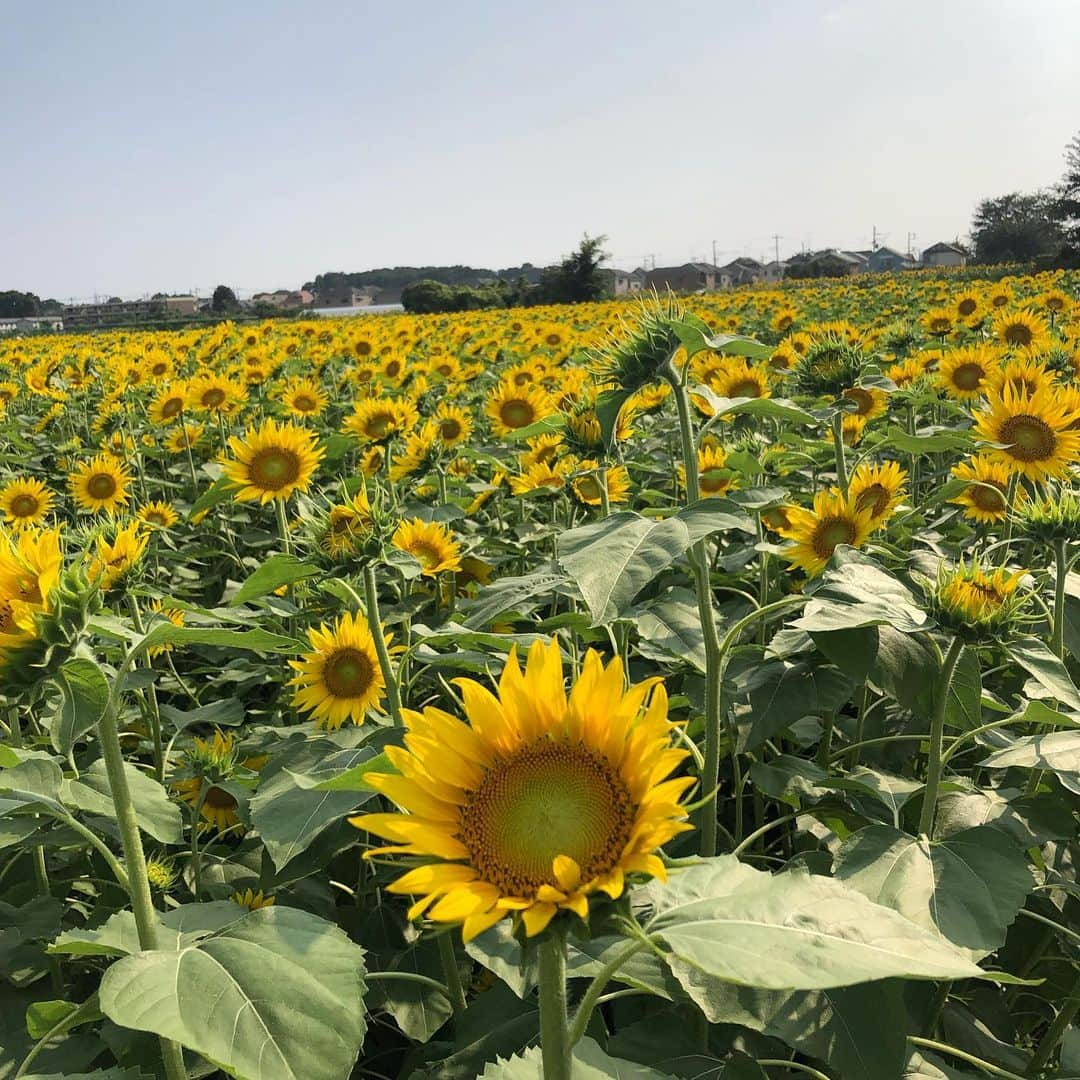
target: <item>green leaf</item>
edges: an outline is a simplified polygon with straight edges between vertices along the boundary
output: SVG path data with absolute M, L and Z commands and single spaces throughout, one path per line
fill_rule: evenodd
M 531 424 L 511 431 L 507 437 L 514 441 L 520 441 L 548 434 L 561 432 L 566 427 L 566 416 L 561 413 L 554 413 Z
M 667 591 L 660 599 L 649 604 L 638 612 L 635 621 L 639 637 L 638 650 L 646 657 L 660 661 L 678 660 L 688 664 L 703 674 L 706 669 L 706 652 L 696 596 L 687 589 L 678 588 Z
M 369 789 L 321 790 L 315 785 L 343 777 L 350 769 L 374 759 L 376 752 L 370 745 L 340 752 L 323 741 L 294 745 L 264 767 L 258 791 L 251 801 L 252 823 L 259 832 L 270 858 L 279 871 L 300 854 L 326 829 L 375 794 Z M 301 786 L 299 777 L 313 779 L 312 786 Z
M 797 1051 L 825 1062 L 841 1076 L 883 1080 L 899 1078 L 907 1053 L 903 983 L 899 980 L 886 980 L 847 987 L 813 991 L 769 991 L 711 980 L 696 985 L 688 991 L 711 1023 L 736 1024 L 778 1039 Z
M 933 1054 L 913 1050 L 909 1056 L 901 1080 L 978 1080 L 983 1074 L 956 1069 Z
M 830 662 L 834 664 L 856 683 L 864 683 L 878 654 L 879 640 L 878 628 L 874 626 L 863 626 L 851 629 L 842 629 L 825 632 L 819 631 L 811 635 L 815 644 Z
M 625 404 L 633 395 L 633 391 L 619 387 L 602 392 L 596 399 L 595 406 L 595 412 L 600 425 L 603 443 L 604 447 L 609 450 L 614 446 L 619 414 Z
M 317 791 L 344 792 L 375 792 L 365 780 L 369 773 L 388 773 L 393 774 L 397 771 L 384 751 L 376 754 L 368 760 L 329 777 L 320 779 L 325 771 L 331 771 L 336 768 L 329 760 L 323 763 L 331 768 L 311 774 L 290 773 L 297 787 L 313 789 Z
M 283 553 L 272 556 L 255 570 L 243 583 L 229 602 L 230 606 L 237 606 L 266 595 L 281 587 L 318 575 L 320 571 L 318 567 L 300 560 L 290 554 Z
M 740 509 L 738 505 L 724 498 L 711 497 L 699 500 L 679 510 L 673 517 L 683 522 L 686 526 L 691 544 L 722 531 L 736 530 L 751 534 L 756 531 L 756 527 L 747 514 Z
M 1056 775 L 1064 787 L 1076 794 L 1080 794 L 1080 729 L 1019 738 L 1007 748 L 993 753 L 979 763 L 982 768 L 1001 768 L 1020 767 L 1049 770 Z M 1 782 L 4 774 L 0 774 Z
M 95 727 L 105 712 L 109 697 L 109 683 L 96 661 L 85 658 L 75 657 L 66 661 L 55 674 L 55 681 L 61 693 L 61 705 L 50 726 L 50 739 L 55 750 L 66 757 L 80 737 Z
M 215 1062 L 237 1080 L 339 1080 L 352 1070 L 366 1031 L 364 1000 L 364 952 L 337 927 L 297 908 L 273 907 L 254 911 L 216 935 L 175 952 L 144 952 L 119 960 L 106 971 L 100 986 L 101 1010 L 117 1024 L 169 1038 Z
M 896 425 L 890 425 L 885 441 L 892 449 L 906 453 L 917 454 L 943 453 L 953 451 L 969 451 L 973 443 L 973 437 L 969 431 L 951 428 L 928 428 L 913 435 Z
M 115 1066 L 90 1072 L 70 1073 L 72 1072 L 41 1074 L 43 1073 L 26 1074 L 21 1080 L 149 1080 L 149 1075 L 138 1068 L 131 1068 Z
M 720 856 L 673 875 L 667 885 L 646 887 L 657 912 L 645 928 L 668 948 L 671 970 L 688 991 L 700 975 L 767 989 L 825 989 L 888 978 L 949 979 L 981 976 L 982 972 L 964 953 L 888 908 L 875 904 L 840 881 L 793 871 L 776 876 L 744 866 L 734 856 Z
M 1023 851 L 1051 840 L 1062 840 L 1075 834 L 1075 823 L 1070 808 L 1059 798 L 1048 795 L 1015 795 L 1008 799 L 996 791 L 985 790 L 977 792 L 947 792 L 940 797 L 936 820 L 936 834 L 942 838 L 982 825 L 998 829 Z
M 63 1021 L 67 1020 L 64 1030 L 70 1030 L 79 1024 L 100 1020 L 104 1016 L 97 1010 L 95 997 L 81 1004 L 62 1000 L 38 1001 L 29 1006 L 26 1012 L 26 1029 L 31 1038 L 38 1040 L 43 1038 Z
M 525 998 L 538 984 L 538 958 L 536 949 L 524 949 L 513 933 L 509 920 L 503 920 L 465 944 L 465 950 L 468 955 L 498 976 L 519 998 Z
M 1042 694 L 1028 692 L 1029 697 L 1048 697 L 1055 698 L 1072 711 L 1080 711 L 1080 694 L 1064 664 L 1040 639 L 1033 637 L 1024 637 L 1009 641 L 1006 645 L 1006 650 L 1012 658 L 1031 675 L 1036 684 L 1046 692 Z
M 685 523 L 676 517 L 655 522 L 631 511 L 623 511 L 562 533 L 558 541 L 558 562 L 577 584 L 593 618 L 593 625 L 600 625 L 622 617 L 641 590 L 686 550 L 692 539 Z
M 584 1037 L 573 1050 L 573 1080 L 676 1080 L 671 1074 L 659 1072 L 649 1067 L 608 1056 L 592 1038 Z M 541 1048 L 535 1047 L 506 1061 L 500 1060 L 488 1065 L 484 1072 L 479 1075 L 479 1080 L 544 1080 Z
M 189 520 L 194 517 L 229 499 L 237 489 L 236 485 L 226 477 L 222 475 L 193 504 L 188 515 Z
M 67 930 L 54 940 L 48 948 L 48 953 L 78 956 L 103 956 L 116 957 L 130 955 L 139 951 L 140 947 L 137 928 L 133 912 L 122 911 L 113 914 L 105 923 L 96 928 Z M 163 936 L 159 934 L 159 948 L 166 949 L 179 946 L 179 934 Z
M 491 585 L 481 588 L 476 602 L 470 609 L 464 624 L 468 629 L 484 629 L 500 615 L 526 601 L 549 594 L 554 589 L 567 582 L 566 574 L 553 564 L 546 568 L 525 576 L 500 579 Z
M 210 627 L 188 626 L 179 627 L 169 622 L 162 622 L 151 628 L 140 644 L 146 649 L 169 644 L 180 645 L 203 645 L 265 653 L 296 653 L 302 651 L 303 645 L 295 639 L 259 629 L 253 629 L 244 631 Z
M 245 720 L 245 712 L 242 702 L 234 697 L 222 697 L 204 706 L 200 706 L 190 710 L 183 710 L 167 704 L 160 704 L 160 714 L 163 720 L 167 721 L 177 733 L 181 732 L 194 725 L 221 727 L 239 726 Z
M 913 837 L 883 825 L 871 825 L 856 832 L 842 847 L 836 860 L 835 877 L 876 903 L 888 907 L 955 946 L 969 951 L 975 958 L 984 956 L 1003 945 L 1007 930 L 1035 885 L 1024 853 L 1000 831 L 983 826 L 957 833 L 945 840 L 930 842 L 924 837 Z
M 60 801 L 63 773 L 56 763 L 48 759 L 32 758 L 0 771 L 0 791 L 11 801 L 26 805 L 40 805 L 61 816 L 66 813 Z
M 756 750 L 768 739 L 808 716 L 822 717 L 837 710 L 849 698 L 852 686 L 849 679 L 837 669 L 826 665 L 801 662 L 773 661 L 761 664 L 749 671 L 746 679 L 740 681 L 740 690 L 748 690 L 750 704 L 749 725 L 740 725 L 740 749 Z
M 948 726 L 969 731 L 979 726 L 982 722 L 982 686 L 980 666 L 976 649 L 965 646 L 962 650 L 949 690 L 949 694 L 945 714 L 945 721 Z M 939 687 L 935 682 L 935 691 Z
M 709 418 L 707 427 L 714 424 L 725 417 L 739 415 L 749 415 L 776 419 L 786 424 L 814 425 L 818 422 L 813 415 L 790 400 L 779 398 L 728 398 L 720 396 L 708 387 L 703 385 L 690 386 L 690 395 L 703 399 L 714 412 Z
M 154 780 L 129 762 L 125 762 L 124 767 L 139 827 L 150 836 L 164 843 L 177 844 L 183 842 L 183 821 L 180 808 L 170 800 L 164 788 Z M 104 762 L 100 758 L 81 774 L 79 781 L 64 781 L 61 800 L 68 806 L 90 813 L 116 819 L 116 812 Z
M 500 1055 L 513 1055 L 536 1039 L 539 1032 L 539 1016 L 536 1002 L 519 1000 L 506 985 L 496 984 L 493 988 L 473 998 L 464 1012 L 455 1017 L 455 1038 L 452 1051 L 448 1056 L 440 1055 L 437 1065 L 428 1071 L 429 1080 L 476 1080 L 485 1064 L 495 1062 Z

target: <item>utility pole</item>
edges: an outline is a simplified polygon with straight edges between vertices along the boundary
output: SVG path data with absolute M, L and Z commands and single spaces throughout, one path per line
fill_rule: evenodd
M 779 240 L 783 237 L 778 234 L 773 234 L 772 238 L 774 241 L 774 249 L 775 261 L 778 265 L 780 261 L 779 252 Z
M 715 268 L 717 265 L 717 243 L 715 239 L 712 242 L 712 264 Z
M 872 250 L 877 250 L 877 233 L 876 224 L 872 228 L 873 230 L 872 237 Z
M 909 231 L 907 234 L 907 254 L 909 258 L 913 258 L 913 242 L 916 238 L 916 233 Z

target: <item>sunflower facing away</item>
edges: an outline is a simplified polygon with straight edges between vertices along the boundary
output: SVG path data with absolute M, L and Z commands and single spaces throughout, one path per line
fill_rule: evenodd
M 16 537 L 0 534 L 0 666 L 24 645 L 34 640 L 37 635 L 35 615 L 51 611 L 51 595 L 58 581 L 63 561 L 58 529 L 40 531 L 23 529 Z
M 258 501 L 263 504 L 274 499 L 286 500 L 294 491 L 307 489 L 324 452 L 317 444 L 314 434 L 302 427 L 286 422 L 280 424 L 269 418 L 258 428 L 249 428 L 242 437 L 233 437 L 228 441 L 234 457 L 223 462 L 225 475 L 238 487 L 233 497 L 240 501 Z
M 1031 481 L 1042 481 L 1062 476 L 1080 457 L 1080 431 L 1071 427 L 1077 416 L 1052 388 L 1043 388 L 1032 394 L 1006 384 L 1000 394 L 989 391 L 987 408 L 976 416 L 975 431 L 982 438 L 999 446 L 987 451 L 990 457 L 1005 464 L 1011 472 L 1022 475 Z
M 930 598 L 930 607 L 939 622 L 968 637 L 984 637 L 1000 635 L 1008 629 L 1026 602 L 1029 594 L 1019 589 L 1026 572 L 1013 572 L 1001 567 L 985 571 L 976 561 L 969 564 L 962 562 L 952 569 L 942 569 L 936 586 Z
M 51 510 L 54 495 L 39 479 L 12 479 L 0 491 L 0 509 L 4 512 L 5 524 L 18 529 L 41 523 Z
M 188 774 L 172 781 L 171 786 L 181 800 L 199 812 L 199 829 L 223 833 L 239 826 L 239 804 L 230 791 L 216 785 L 227 780 L 235 773 L 238 764 L 232 733 L 224 735 L 218 730 L 212 739 L 195 738 L 192 747 L 184 754 L 184 772 Z
M 127 504 L 131 477 L 124 463 L 110 455 L 102 454 L 77 467 L 69 477 L 69 482 L 76 504 L 83 510 L 112 513 Z
M 402 813 L 373 813 L 350 819 L 352 824 L 393 842 L 367 854 L 401 853 L 429 860 L 389 885 L 389 891 L 416 897 L 408 915 L 462 926 L 465 941 L 507 917 L 520 917 L 527 936 L 539 934 L 562 908 L 586 918 L 590 894 L 622 895 L 628 873 L 665 878 L 665 866 L 654 851 L 689 827 L 679 801 L 694 777 L 669 778 L 688 753 L 673 746 L 666 690 L 657 678 L 625 688 L 622 662 L 616 658 L 605 667 L 596 651 L 586 652 L 581 676 L 567 696 L 558 643 L 532 645 L 523 674 L 512 651 L 495 695 L 473 680 L 459 679 L 467 723 L 437 708 L 406 712 L 405 748 L 389 747 L 385 752 L 400 775 L 369 774 L 368 781 L 401 808 Z
M 299 673 L 287 684 L 297 688 L 291 703 L 299 710 L 310 713 L 319 727 L 336 731 L 346 719 L 357 725 L 362 724 L 369 709 L 378 709 L 382 701 L 385 685 L 372 632 L 364 616 L 345 613 L 330 628 L 325 625 L 307 632 L 313 649 L 298 661 L 289 661 L 290 666 Z M 392 635 L 383 635 L 388 646 Z
M 817 492 L 812 510 L 798 507 L 786 507 L 787 525 L 776 530 L 795 545 L 785 553 L 791 566 L 802 568 L 811 578 L 822 572 L 838 545 L 861 547 L 873 529 L 874 523 L 870 507 L 858 508 L 851 498 L 846 498 L 836 490 Z
M 418 517 L 409 522 L 401 521 L 393 536 L 392 542 L 395 547 L 412 555 L 421 563 L 423 575 L 434 576 L 441 572 L 455 570 L 460 567 L 460 547 L 447 527 L 437 522 L 424 522 Z

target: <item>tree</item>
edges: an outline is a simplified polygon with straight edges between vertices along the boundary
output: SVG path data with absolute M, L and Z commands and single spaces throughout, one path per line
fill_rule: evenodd
M 559 265 L 545 272 L 541 285 L 541 303 L 572 303 L 596 301 L 604 298 L 607 291 L 606 283 L 600 272 L 600 263 L 609 256 L 603 249 L 607 236 L 591 237 L 585 234 L 577 250 L 563 259 Z
M 976 261 L 985 264 L 1009 262 L 1026 262 L 1057 254 L 1062 246 L 1063 238 L 1061 230 L 1054 219 L 1055 201 L 1054 194 L 1044 191 L 1031 193 L 1016 192 L 994 198 L 983 199 L 976 207 L 971 232 Z
M 9 290 L 0 292 L 0 317 L 16 318 L 37 315 L 39 311 L 40 300 L 34 293 Z
M 1080 133 L 1078 133 L 1067 146 L 1065 155 L 1066 159 L 1066 169 L 1064 175 L 1057 188 L 1057 196 L 1053 209 L 1053 216 L 1064 237 L 1067 246 L 1075 252 L 1080 250 Z
M 237 310 L 239 306 L 236 296 L 232 289 L 225 285 L 220 285 L 216 287 L 212 296 L 211 307 L 214 312 L 229 312 Z

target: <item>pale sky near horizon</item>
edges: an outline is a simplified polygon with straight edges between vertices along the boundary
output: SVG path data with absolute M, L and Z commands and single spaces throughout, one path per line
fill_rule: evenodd
M 779 233 L 781 256 L 806 246 L 869 247 L 874 225 L 889 246 L 920 248 L 967 233 L 974 204 L 985 196 L 1049 185 L 1062 175 L 1064 145 L 1080 128 L 1080 0 L 808 0 L 671 2 L 558 0 L 527 6 L 517 0 L 321 5 L 237 2 L 172 5 L 0 0 L 0 202 L 0 286 L 63 298 L 210 290 L 220 281 L 247 292 L 298 285 L 322 271 L 455 263 L 492 267 L 551 262 L 575 246 L 584 232 L 607 234 L 613 264 L 631 268 L 654 256 L 659 266 L 700 258 L 771 257 Z

